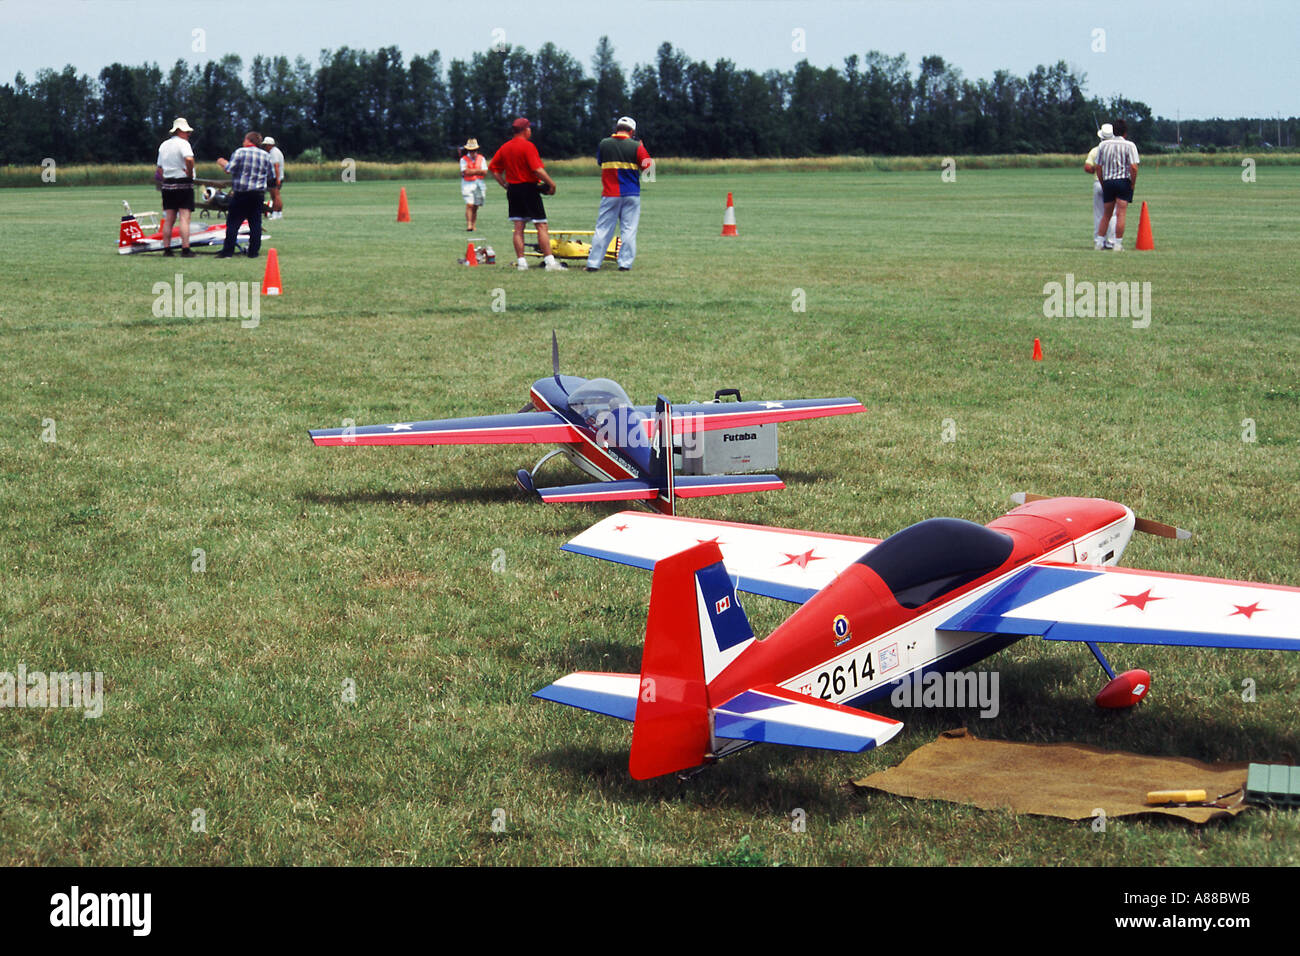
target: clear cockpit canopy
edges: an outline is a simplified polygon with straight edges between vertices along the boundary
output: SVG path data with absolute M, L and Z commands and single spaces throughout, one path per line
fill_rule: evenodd
M 569 407 L 587 422 L 599 422 L 604 414 L 615 408 L 632 406 L 632 402 L 619 384 L 608 378 L 591 379 L 569 394 Z

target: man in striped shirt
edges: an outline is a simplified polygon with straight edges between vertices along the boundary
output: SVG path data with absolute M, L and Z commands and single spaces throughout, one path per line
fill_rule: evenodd
M 1121 119 L 1113 123 L 1114 137 L 1099 143 L 1096 165 L 1096 175 L 1101 184 L 1104 204 L 1103 214 L 1094 239 L 1095 249 L 1104 249 L 1106 234 L 1113 214 L 1115 220 L 1115 238 L 1110 248 L 1121 252 L 1125 226 L 1127 205 L 1132 202 L 1140 160 L 1136 146 L 1125 138 L 1127 131 L 1127 123 Z
M 236 247 L 239 229 L 244 221 L 249 222 L 248 258 L 256 258 L 260 250 L 265 189 L 274 176 L 274 169 L 270 157 L 261 147 L 262 138 L 258 132 L 247 132 L 240 149 L 236 150 L 229 161 L 220 157 L 217 164 L 232 177 L 232 200 L 228 211 L 226 238 L 218 258 L 231 258 Z
M 1083 168 L 1085 172 L 1094 177 L 1093 194 L 1093 203 L 1094 219 L 1092 235 L 1095 235 L 1102 218 L 1105 205 L 1100 181 L 1096 178 L 1099 146 L 1093 147 L 1086 156 Z M 1113 135 L 1113 129 L 1111 123 L 1106 123 L 1096 132 L 1099 142 L 1111 139 Z M 1110 248 L 1115 234 L 1115 222 L 1112 218 L 1103 247 Z

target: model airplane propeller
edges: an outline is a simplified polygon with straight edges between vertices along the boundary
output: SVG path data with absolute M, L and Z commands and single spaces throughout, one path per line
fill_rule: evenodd
M 1170 537 L 1190 537 L 1187 531 L 1139 519 L 1123 504 L 1100 499 L 1024 497 L 1021 505 L 985 526 L 954 518 L 932 518 L 879 540 L 627 512 L 604 519 L 566 545 L 564 549 L 654 571 L 641 674 L 573 673 L 533 695 L 634 722 L 629 769 L 638 780 L 697 767 L 759 741 L 860 753 L 892 738 L 901 722 L 848 707 L 887 696 L 905 679 L 962 669 L 1027 636 L 1084 643 L 1111 678 L 1096 700 L 1103 707 L 1131 707 L 1147 695 L 1151 676 L 1143 669 L 1114 674 L 1098 643 L 1300 650 L 1300 588 L 1123 569 L 1115 566 L 1135 529 Z M 802 605 L 765 640 L 756 640 L 735 592 L 740 590 Z
M 556 444 L 560 447 L 541 458 L 532 469 L 517 471 L 518 484 L 547 502 L 574 502 L 640 500 L 662 513 L 674 514 L 676 499 L 783 489 L 781 478 L 771 474 L 717 475 L 677 475 L 673 463 L 674 438 L 686 443 L 708 431 L 861 412 L 866 409 L 854 398 L 694 403 L 674 407 L 661 395 L 655 406 L 634 406 L 620 385 L 607 378 L 588 379 L 560 374 L 558 341 L 552 333 L 552 377 L 536 380 L 530 389 L 530 403 L 514 414 L 313 430 L 308 433 L 316 445 Z M 538 487 L 534 480 L 543 463 L 562 455 L 597 482 L 554 487 Z

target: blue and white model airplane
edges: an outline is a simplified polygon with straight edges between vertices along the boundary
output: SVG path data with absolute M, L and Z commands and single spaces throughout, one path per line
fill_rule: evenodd
M 554 444 L 559 447 L 541 458 L 533 468 L 516 472 L 519 485 L 547 502 L 642 501 L 661 513 L 674 514 L 676 499 L 783 489 L 781 478 L 771 474 L 717 475 L 676 475 L 673 463 L 674 438 L 685 444 L 707 431 L 862 412 L 865 406 L 852 397 L 771 401 L 693 403 L 675 408 L 661 395 L 655 406 L 635 406 L 617 383 L 607 378 L 587 379 L 559 373 L 558 345 L 553 334 L 552 349 L 553 376 L 532 383 L 529 406 L 514 414 L 312 430 L 308 433 L 316 445 Z M 543 463 L 561 455 L 597 481 L 556 487 L 538 487 L 534 480 Z

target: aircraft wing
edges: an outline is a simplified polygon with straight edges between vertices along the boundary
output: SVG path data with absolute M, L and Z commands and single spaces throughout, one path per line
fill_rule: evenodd
M 1067 641 L 1260 649 L 1300 650 L 1300 588 L 1110 567 L 1085 567 L 1044 562 L 1027 567 L 941 625 L 940 630 L 1024 635 Z
M 316 445 L 433 445 L 456 444 L 562 444 L 581 441 L 580 433 L 559 414 L 543 411 L 453 419 L 311 430 L 309 434 Z
M 866 751 L 888 741 L 903 728 L 902 722 L 788 690 L 769 683 L 741 693 L 714 709 L 714 735 L 720 738 L 772 743 L 853 752 Z
M 603 519 L 562 546 L 564 550 L 649 570 L 661 559 L 711 539 L 719 545 L 727 570 L 739 590 L 796 603 L 803 603 L 869 550 L 879 539 L 827 534 L 627 511 Z
M 864 406 L 853 397 L 770 401 L 693 403 L 673 406 L 673 434 L 678 435 L 722 429 L 856 413 L 865 411 Z M 653 420 L 653 407 L 639 409 L 648 418 Z

